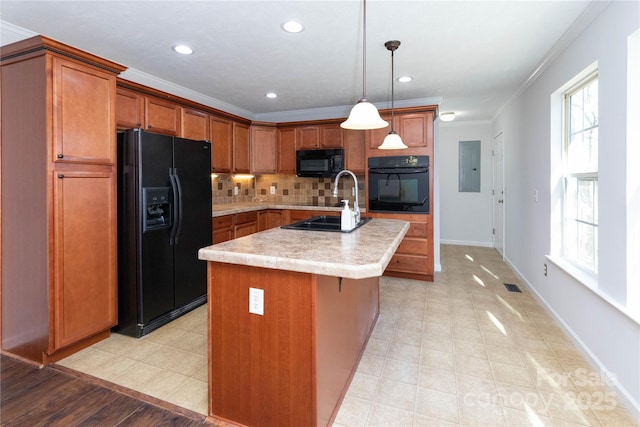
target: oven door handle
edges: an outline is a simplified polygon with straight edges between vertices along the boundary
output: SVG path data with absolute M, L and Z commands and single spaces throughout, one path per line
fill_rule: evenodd
M 407 174 L 417 174 L 424 173 L 428 172 L 428 168 L 370 168 L 368 173 L 385 174 L 398 174 L 402 175 Z

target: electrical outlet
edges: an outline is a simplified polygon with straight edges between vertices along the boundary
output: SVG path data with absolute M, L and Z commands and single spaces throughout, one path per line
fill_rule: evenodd
M 544 276 L 546 277 L 548 274 L 548 268 L 546 262 L 544 265 Z
M 239 194 L 239 190 L 238 187 L 234 187 L 233 190 L 234 195 L 238 196 L 237 195 Z
M 270 193 L 271 195 L 275 195 L 276 193 L 276 187 L 273 185 L 271 185 L 270 188 Z
M 255 314 L 260 315 L 264 315 L 264 290 L 255 288 L 249 288 L 249 312 Z

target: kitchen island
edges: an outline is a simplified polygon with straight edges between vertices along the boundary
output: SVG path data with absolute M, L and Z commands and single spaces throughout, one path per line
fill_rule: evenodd
M 209 420 L 215 423 L 227 422 L 250 426 L 329 426 L 335 417 L 379 313 L 379 279 L 409 228 L 407 221 L 375 219 L 350 233 L 291 230 L 276 228 L 201 249 L 198 258 L 208 261 L 209 363 Z

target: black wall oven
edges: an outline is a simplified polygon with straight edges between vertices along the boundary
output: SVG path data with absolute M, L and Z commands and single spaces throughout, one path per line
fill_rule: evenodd
M 429 213 L 430 206 L 429 195 L 429 156 L 388 156 L 386 157 L 372 157 L 368 159 L 368 211 L 377 212 Z

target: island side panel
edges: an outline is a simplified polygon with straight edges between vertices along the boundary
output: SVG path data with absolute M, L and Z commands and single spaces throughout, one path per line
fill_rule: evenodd
M 327 276 L 317 276 L 316 289 L 316 363 L 318 413 L 317 426 L 331 425 L 336 416 L 341 402 L 348 388 L 379 314 L 379 277 L 356 280 L 343 278 L 340 285 L 340 278 Z
M 314 346 L 313 337 L 312 309 L 315 275 L 294 272 L 213 262 L 209 262 L 208 300 L 209 322 L 209 412 L 211 417 L 253 426 L 310 426 L 315 424 L 316 417 L 315 392 L 313 381 Z M 249 287 L 264 289 L 264 316 L 249 313 Z

